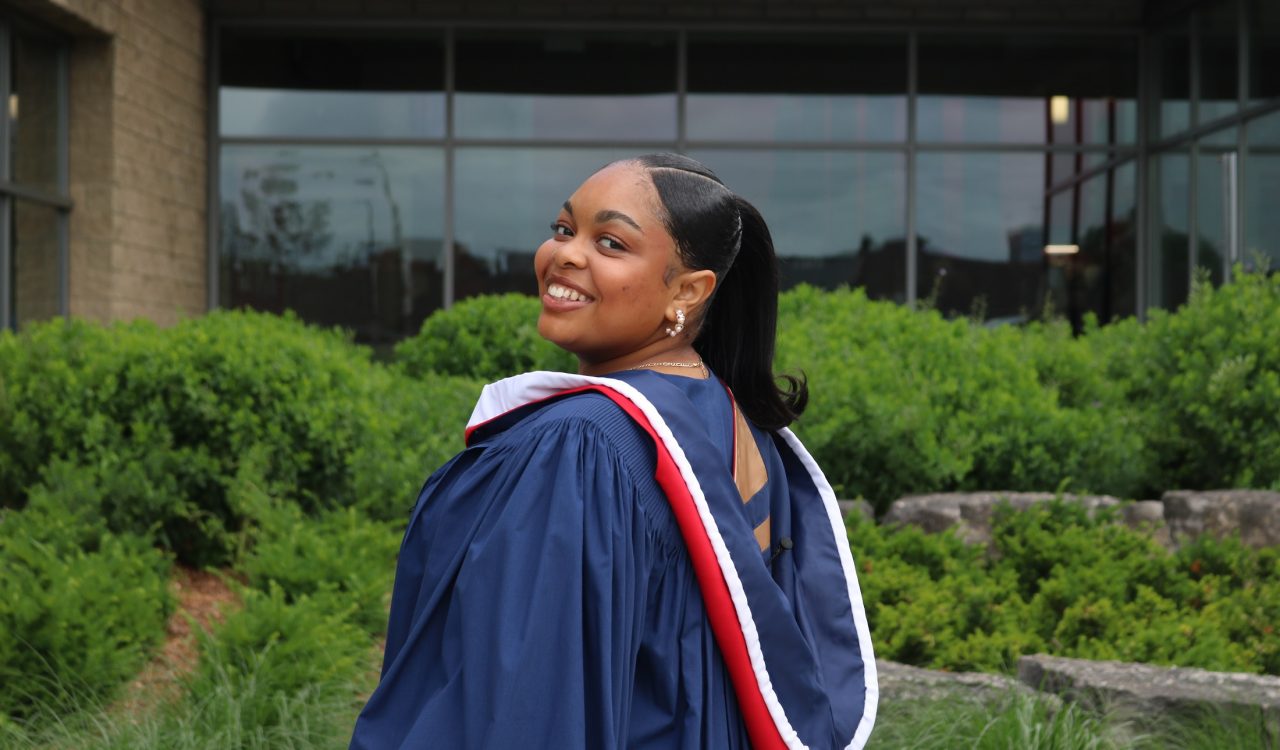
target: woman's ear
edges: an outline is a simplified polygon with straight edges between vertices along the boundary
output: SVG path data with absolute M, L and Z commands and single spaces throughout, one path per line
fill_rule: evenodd
M 690 271 L 679 274 L 672 282 L 675 291 L 670 306 L 670 317 L 674 319 L 676 309 L 684 310 L 692 317 L 696 317 L 695 313 L 703 307 L 713 294 L 716 284 L 716 277 L 714 271 L 704 269 L 696 271 Z

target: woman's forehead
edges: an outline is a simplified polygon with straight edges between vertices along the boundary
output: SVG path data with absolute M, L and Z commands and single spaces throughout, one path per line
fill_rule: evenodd
M 658 214 L 658 196 L 652 180 L 643 168 L 633 163 L 621 162 L 609 165 L 589 177 L 574 193 L 569 200 L 576 215 L 579 209 L 589 209 L 593 213 L 605 210 L 622 211 L 641 223 L 662 223 Z

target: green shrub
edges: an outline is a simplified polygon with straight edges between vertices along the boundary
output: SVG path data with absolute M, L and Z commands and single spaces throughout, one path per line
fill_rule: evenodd
M 374 642 L 340 614 L 331 612 L 328 604 L 303 596 L 291 601 L 279 587 L 271 583 L 266 592 L 253 589 L 241 591 L 244 608 L 232 613 L 213 631 L 199 634 L 200 662 L 195 674 L 188 681 L 188 700 L 197 705 L 235 695 L 237 732 L 249 735 L 268 734 L 287 722 L 289 702 L 311 690 L 345 689 L 354 704 L 354 687 L 369 668 L 369 654 Z
M 400 343 L 395 350 L 397 360 L 410 375 L 419 376 L 429 372 L 476 378 L 491 381 L 534 370 L 577 372 L 577 362 L 573 356 L 542 338 L 536 331 L 541 302 L 532 296 L 513 294 L 471 297 L 446 310 L 438 311 L 425 320 L 418 334 Z
M 901 495 L 921 492 L 978 489 L 1041 490 L 1070 482 L 1080 488 L 1129 495 L 1150 482 L 1142 436 L 1127 427 L 1133 421 L 1126 406 L 1090 398 L 1095 383 L 1085 357 L 1070 349 L 1076 345 L 1060 325 L 1025 331 L 1010 327 L 986 329 L 964 320 L 947 321 L 934 311 L 914 311 L 900 305 L 869 300 L 861 290 L 825 293 L 803 285 L 781 297 L 778 359 L 780 370 L 806 372 L 813 397 L 797 429 L 840 493 L 868 498 L 880 511 Z M 1054 347 L 1068 350 L 1068 354 L 1048 356 Z
M 1159 460 L 1157 471 L 1164 488 L 1280 487 L 1280 274 L 1246 273 L 1237 266 L 1233 281 L 1216 289 L 1207 283 L 1196 283 L 1189 301 L 1175 312 L 1153 311 L 1140 336 L 1133 336 L 1133 327 L 1108 326 L 1095 333 L 1112 355 L 1127 392 L 1126 397 L 1141 408 L 1149 426 L 1145 434 Z
M 0 715 L 18 716 L 106 696 L 136 671 L 163 636 L 173 602 L 167 586 L 169 562 L 145 537 L 107 535 L 92 511 L 81 513 L 39 494 L 24 511 L 0 510 Z
M 912 527 L 885 528 L 857 517 L 850 519 L 850 539 L 879 656 L 915 665 L 957 670 L 1009 671 L 1021 654 L 1043 652 L 1066 656 L 1174 664 L 1220 670 L 1280 674 L 1280 646 L 1274 632 L 1280 617 L 1280 550 L 1250 550 L 1237 541 L 1206 538 L 1171 554 L 1146 535 L 1112 522 L 1106 512 L 1091 516 L 1077 505 L 1058 501 L 1020 511 L 1004 508 L 995 515 L 990 549 L 966 545 L 951 531 L 932 536 Z
M 353 507 L 329 511 L 315 518 L 305 517 L 296 505 L 277 502 L 251 488 L 244 494 L 254 499 L 242 501 L 251 520 L 246 536 L 249 549 L 236 568 L 247 577 L 248 584 L 264 592 L 277 587 L 291 604 L 306 596 L 317 607 L 338 615 L 372 635 L 381 634 L 386 628 L 390 593 L 401 536 L 396 523 L 371 521 Z
M 12 428 L 0 433 L 0 501 L 19 508 L 32 490 L 55 480 L 48 475 L 54 462 L 70 463 L 101 488 L 102 513 L 112 531 L 151 532 L 183 562 L 195 566 L 225 563 L 242 518 L 228 500 L 228 489 L 244 456 L 256 455 L 267 483 L 309 513 L 333 507 L 358 507 L 374 517 L 403 519 L 424 476 L 461 447 L 461 432 L 479 386 L 467 380 L 437 376 L 414 380 L 370 361 L 367 350 L 352 345 L 344 335 L 303 325 L 293 318 L 240 312 L 217 312 L 164 330 L 145 323 L 103 327 L 79 321 L 57 321 L 0 336 L 0 417 Z

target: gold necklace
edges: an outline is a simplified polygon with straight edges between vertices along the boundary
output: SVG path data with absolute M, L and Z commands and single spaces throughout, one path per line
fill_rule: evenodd
M 694 363 L 684 362 L 654 362 L 641 364 L 627 369 L 632 370 L 636 370 L 644 368 L 661 367 L 670 367 L 685 368 L 700 367 L 705 378 L 709 378 L 709 372 L 703 361 L 700 358 L 699 361 Z

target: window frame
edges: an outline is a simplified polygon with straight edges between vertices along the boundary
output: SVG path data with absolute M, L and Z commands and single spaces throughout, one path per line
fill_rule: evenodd
M 15 280 L 12 273 L 14 259 L 13 236 L 13 214 L 16 201 L 22 201 L 53 208 L 56 214 L 58 295 L 57 305 L 58 315 L 69 315 L 69 216 L 73 206 L 69 188 L 69 87 L 68 78 L 70 41 L 64 36 L 6 13 L 0 13 L 0 101 L 6 108 L 0 115 L 0 330 L 16 330 L 24 321 L 17 320 Z M 35 37 L 51 43 L 56 47 L 57 106 L 55 144 L 56 192 L 51 192 L 14 182 L 10 178 L 13 161 L 8 103 L 13 92 L 12 63 L 16 34 Z

